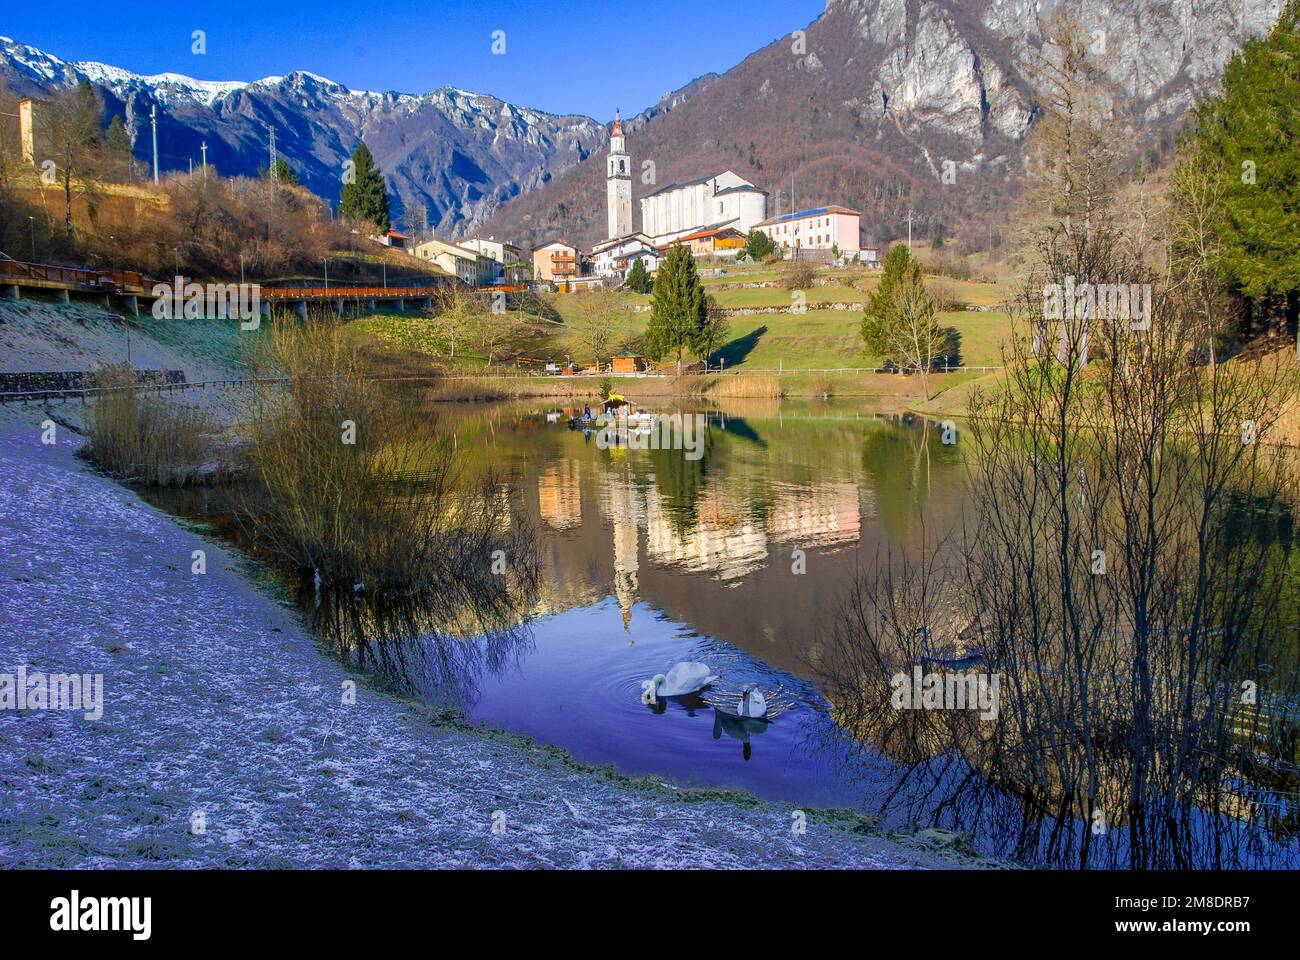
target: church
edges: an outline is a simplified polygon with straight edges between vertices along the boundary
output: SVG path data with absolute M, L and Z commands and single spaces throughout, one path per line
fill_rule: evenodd
M 625 133 L 620 116 L 616 115 L 610 138 L 610 151 L 607 160 L 607 213 L 608 239 L 594 248 L 593 255 L 598 261 L 607 260 L 607 272 L 621 272 L 619 268 L 635 259 L 638 250 L 644 250 L 647 256 L 679 239 L 707 230 L 730 228 L 744 234 L 767 217 L 767 194 L 729 169 L 683 183 L 670 185 L 640 199 L 641 231 L 634 233 L 632 219 L 632 161 L 627 152 Z

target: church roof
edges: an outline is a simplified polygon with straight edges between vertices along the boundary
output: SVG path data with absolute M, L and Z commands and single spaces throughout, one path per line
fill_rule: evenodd
M 621 117 L 616 111 L 616 119 L 611 130 L 611 137 L 624 137 L 624 129 L 621 121 Z
M 712 180 L 721 175 L 724 171 L 711 173 L 682 183 L 674 183 L 666 186 L 642 198 L 643 200 L 652 198 L 661 194 L 692 186 L 698 185 Z

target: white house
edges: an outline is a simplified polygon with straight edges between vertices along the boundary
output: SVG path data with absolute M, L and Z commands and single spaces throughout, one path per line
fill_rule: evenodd
M 647 271 L 652 272 L 657 269 L 660 254 L 649 236 L 642 232 L 605 241 L 594 246 L 590 255 L 593 271 L 597 276 L 625 278 L 635 260 L 640 257 Z
M 520 268 L 528 263 L 521 248 L 506 241 L 497 241 L 494 236 L 487 238 L 473 238 L 463 241 L 459 246 L 491 259 L 491 279 L 495 280 L 504 277 L 509 283 L 519 282 L 521 272 Z
M 493 275 L 493 259 L 478 252 L 459 245 L 434 239 L 418 245 L 411 252 L 417 257 L 434 263 L 471 286 L 481 286 L 490 282 Z
M 826 207 L 801 211 L 762 221 L 755 226 L 770 237 L 775 245 L 790 250 L 808 249 L 827 250 L 838 248 L 841 254 L 856 259 L 861 251 L 861 213 L 835 204 Z
M 746 233 L 766 217 L 767 194 L 750 182 L 729 170 L 712 174 L 684 183 L 667 186 L 641 199 L 642 229 L 659 247 L 682 237 L 708 229 L 727 227 Z

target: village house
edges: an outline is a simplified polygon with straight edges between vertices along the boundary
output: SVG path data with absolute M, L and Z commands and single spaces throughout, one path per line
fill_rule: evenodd
M 841 255 L 857 259 L 861 250 L 860 212 L 840 206 L 831 205 L 826 207 L 801 211 L 769 219 L 756 224 L 755 228 L 766 234 L 776 246 L 789 250 L 797 251 L 802 249 L 830 251 L 837 248 Z
M 476 287 L 489 284 L 493 277 L 493 260 L 489 257 L 460 245 L 434 239 L 418 245 L 411 251 L 416 257 L 433 263 L 469 285 Z
M 574 279 L 581 275 L 581 261 L 576 247 L 561 240 L 553 239 L 533 249 L 532 254 L 534 280 L 549 282 L 555 282 Z
M 522 249 L 514 244 L 490 237 L 485 239 L 481 238 L 472 238 L 464 241 L 459 245 L 491 259 L 492 280 L 513 284 L 525 282 L 528 262 Z
M 390 228 L 385 235 L 381 236 L 372 235 L 369 239 L 373 241 L 392 248 L 405 250 L 408 248 L 411 238 L 395 229 Z
M 674 242 L 687 245 L 694 256 L 727 256 L 734 257 L 746 244 L 746 235 L 737 229 L 728 227 L 696 232 L 680 238 Z
M 652 272 L 658 268 L 659 251 L 652 242 L 650 237 L 643 233 L 638 233 L 630 236 L 607 240 L 594 246 L 590 255 L 593 273 L 598 277 L 625 278 L 630 271 L 635 260 L 640 258 L 647 271 Z

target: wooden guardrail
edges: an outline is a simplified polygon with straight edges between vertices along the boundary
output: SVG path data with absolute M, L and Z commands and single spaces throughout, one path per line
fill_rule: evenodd
M 72 286 L 89 291 L 110 292 L 117 290 L 140 292 L 150 290 L 158 282 L 139 272 L 120 270 L 95 270 L 8 260 L 0 260 L 0 283 L 4 279 Z

